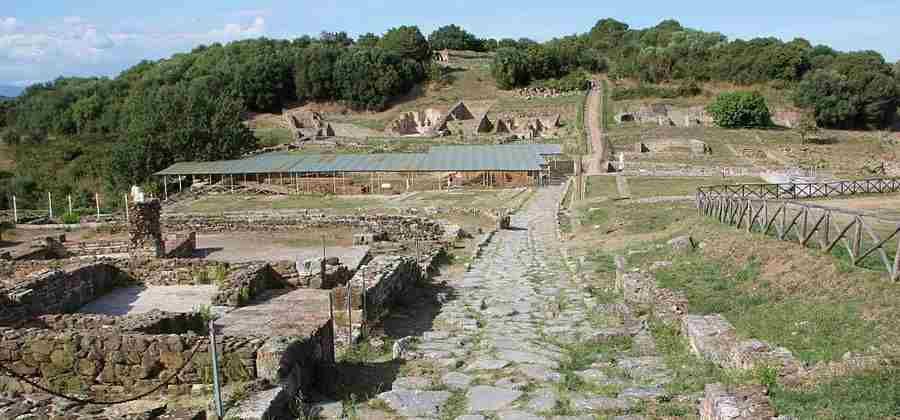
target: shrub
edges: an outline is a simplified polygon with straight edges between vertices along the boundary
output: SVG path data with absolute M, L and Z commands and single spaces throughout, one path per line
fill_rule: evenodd
M 72 212 L 67 212 L 62 216 L 62 220 L 64 224 L 79 224 L 80 222 L 81 217 L 79 214 Z
M 707 107 L 707 111 L 711 114 L 717 126 L 727 128 L 752 127 L 763 127 L 771 125 L 771 116 L 765 98 L 757 92 L 727 92 L 719 95 L 712 104 Z
M 702 90 L 694 81 L 687 84 L 672 88 L 649 85 L 641 85 L 631 88 L 618 88 L 613 91 L 612 96 L 612 100 L 623 100 L 647 98 L 654 98 L 671 99 L 696 96 L 702 93 Z
M 585 71 L 575 71 L 561 78 L 544 80 L 534 83 L 535 86 L 553 89 L 563 92 L 587 90 L 588 86 L 588 80 L 590 77 Z

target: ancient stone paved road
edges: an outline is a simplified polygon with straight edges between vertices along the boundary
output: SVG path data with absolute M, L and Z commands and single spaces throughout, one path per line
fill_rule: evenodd
M 606 361 L 565 371 L 567 345 L 609 337 L 629 328 L 615 321 L 605 330 L 588 320 L 590 307 L 604 316 L 635 325 L 623 304 L 596 304 L 584 288 L 576 285 L 562 258 L 555 232 L 555 209 L 562 187 L 540 189 L 527 208 L 512 217 L 513 230 L 499 231 L 484 254 L 455 286 L 456 298 L 443 306 L 432 331 L 426 332 L 415 349 L 421 359 L 433 361 L 437 373 L 431 376 L 398 377 L 389 391 L 376 397 L 391 407 L 391 413 L 367 410 L 359 418 L 447 418 L 451 412 L 461 413 L 456 420 L 499 419 L 594 419 L 596 414 L 608 414 L 620 419 L 639 419 L 643 417 L 627 414 L 643 399 L 653 399 L 663 394 L 660 385 L 671 379 L 661 359 L 654 356 L 653 340 L 644 330 L 636 334 L 632 351 L 615 357 L 615 366 Z M 573 391 L 560 384 L 565 374 L 577 376 L 582 384 Z

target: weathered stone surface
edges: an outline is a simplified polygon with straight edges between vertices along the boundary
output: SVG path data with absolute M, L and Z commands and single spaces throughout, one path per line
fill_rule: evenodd
M 510 390 L 502 388 L 490 386 L 479 385 L 471 388 L 467 394 L 468 404 L 468 409 L 470 412 L 493 411 L 501 410 L 508 407 L 518 398 L 522 395 L 521 391 Z
M 440 407 L 450 398 L 451 394 L 445 391 L 394 390 L 380 394 L 378 397 L 399 414 L 407 417 L 422 416 L 422 417 L 437 416 L 440 411 Z
M 770 403 L 763 387 L 759 386 L 746 386 L 735 390 L 731 390 L 721 384 L 708 384 L 705 389 L 705 393 L 700 405 L 700 414 L 701 420 L 755 420 L 772 419 L 776 414 Z
M 442 383 L 449 388 L 454 389 L 465 389 L 472 383 L 473 379 L 471 376 L 467 375 L 457 372 L 449 372 L 441 378 Z
M 695 250 L 696 244 L 691 236 L 681 236 L 671 239 L 666 243 L 676 252 L 689 252 Z

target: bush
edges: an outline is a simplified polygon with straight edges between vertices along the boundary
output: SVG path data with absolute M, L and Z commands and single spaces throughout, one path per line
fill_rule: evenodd
M 82 217 L 78 214 L 73 212 L 68 212 L 64 214 L 63 213 L 62 220 L 64 224 L 79 224 Z
M 618 88 L 613 91 L 612 96 L 612 100 L 623 100 L 647 98 L 653 98 L 672 99 L 684 97 L 693 97 L 701 94 L 702 90 L 696 83 L 693 82 L 673 88 L 671 88 L 649 85 L 642 85 L 632 88 Z
M 575 71 L 561 78 L 538 81 L 533 84 L 537 87 L 542 87 L 551 89 L 555 89 L 562 92 L 586 90 L 589 86 L 588 79 L 591 77 L 585 71 Z
M 707 111 L 711 114 L 717 126 L 727 128 L 754 127 L 765 127 L 771 125 L 771 116 L 765 98 L 757 92 L 727 92 L 719 95 L 712 104 L 707 107 Z

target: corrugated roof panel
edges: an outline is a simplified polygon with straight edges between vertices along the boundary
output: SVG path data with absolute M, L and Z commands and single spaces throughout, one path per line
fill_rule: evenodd
M 383 172 L 438 171 L 442 172 L 461 171 L 528 171 L 539 170 L 544 163 L 542 155 L 562 154 L 562 146 L 557 144 L 527 144 L 517 145 L 434 146 L 426 153 L 352 154 L 339 154 L 306 155 L 278 152 L 265 154 L 238 160 L 207 162 L 178 162 L 155 175 L 190 175 L 254 173 L 305 172 Z

